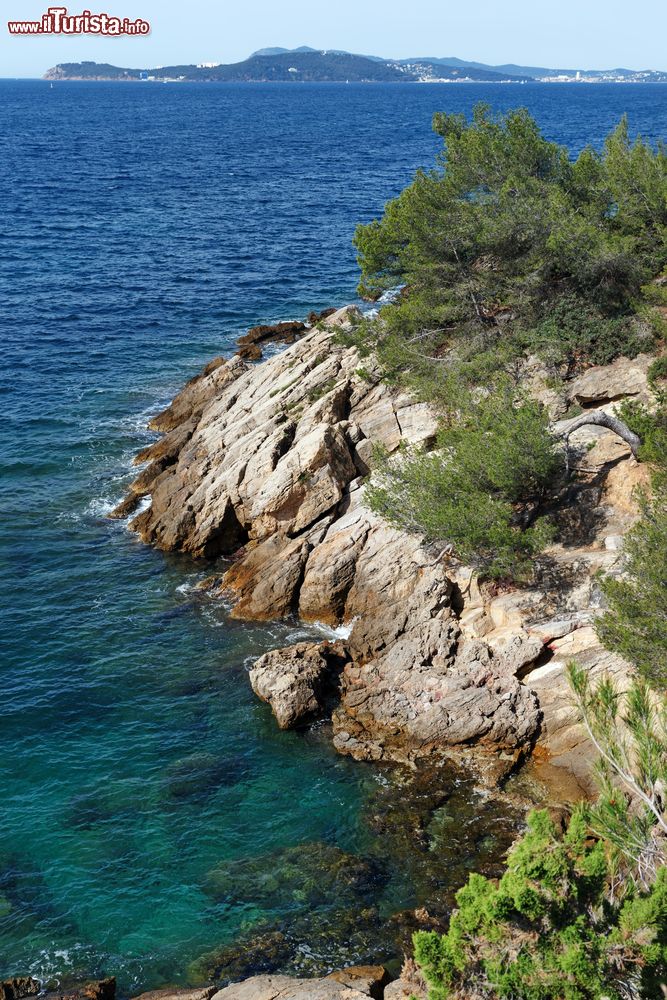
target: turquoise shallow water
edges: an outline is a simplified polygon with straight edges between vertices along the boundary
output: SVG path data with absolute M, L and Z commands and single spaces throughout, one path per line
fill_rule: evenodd
M 313 961 L 323 966 L 384 954 L 376 930 L 353 942 L 343 916 L 375 899 L 380 911 L 369 923 L 448 891 L 471 865 L 488 866 L 505 843 L 514 818 L 447 777 L 452 797 L 438 809 L 424 838 L 394 836 L 401 819 L 386 800 L 387 775 L 334 755 L 323 732 L 279 734 L 267 709 L 252 697 L 244 671 L 249 658 L 307 633 L 297 623 L 251 626 L 229 621 L 223 608 L 191 590 L 207 568 L 151 551 L 103 515 L 122 495 L 133 452 L 149 440 L 144 424 L 185 379 L 254 322 L 304 315 L 309 309 L 345 303 L 354 295 L 355 267 L 350 240 L 356 221 L 371 218 L 437 148 L 428 126 L 435 109 L 467 110 L 480 97 L 505 107 L 526 102 L 550 136 L 578 145 L 601 137 L 626 108 L 632 125 L 656 139 L 667 132 L 667 87 L 260 87 L 207 86 L 159 87 L 0 82 L 1 203 L 0 307 L 3 359 L 0 386 L 5 418 L 0 529 L 2 606 L 0 680 L 0 975 L 28 971 L 45 977 L 117 973 L 123 993 L 187 977 L 188 962 L 253 930 L 280 927 L 301 937 L 296 967 L 310 961 L 303 946 L 315 925 L 328 931 Z M 271 876 L 289 866 L 282 849 L 315 842 L 374 859 L 366 879 L 349 892 L 324 884 L 317 894 L 293 877 L 282 890 Z M 211 893 L 208 872 L 221 866 L 231 890 Z

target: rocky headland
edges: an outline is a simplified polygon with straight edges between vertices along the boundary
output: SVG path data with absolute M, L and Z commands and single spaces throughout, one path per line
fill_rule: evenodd
M 530 752 L 573 771 L 584 781 L 593 755 L 573 710 L 564 666 L 574 655 L 594 672 L 610 671 L 623 678 L 626 664 L 600 647 L 593 625 L 601 601 L 595 574 L 618 568 L 622 536 L 637 515 L 631 492 L 645 474 L 624 442 L 604 427 L 586 426 L 571 434 L 570 445 L 576 476 L 555 511 L 560 539 L 541 556 L 531 588 L 503 589 L 480 585 L 473 570 L 458 563 L 448 550 L 424 546 L 418 537 L 391 527 L 364 505 L 364 484 L 371 470 L 375 444 L 394 454 L 404 445 L 428 445 L 436 433 L 436 418 L 429 406 L 384 383 L 375 364 L 339 342 L 335 332 L 349 321 L 350 309 L 342 309 L 307 328 L 288 331 L 295 343 L 256 366 L 237 356 L 213 361 L 149 425 L 163 435 L 136 457 L 144 467 L 116 514 L 123 515 L 140 497 L 150 495 L 150 504 L 130 524 L 144 541 L 159 548 L 205 558 L 225 557 L 220 574 L 205 582 L 210 592 L 232 601 L 232 616 L 249 621 L 292 616 L 337 628 L 340 639 L 300 644 L 268 653 L 253 664 L 249 679 L 257 695 L 271 705 L 279 727 L 288 728 L 330 716 L 336 749 L 357 759 L 408 761 L 458 748 L 495 781 Z M 588 370 L 567 384 L 567 396 L 557 396 L 537 362 L 526 364 L 525 385 L 548 407 L 560 432 L 571 407 L 609 411 L 623 398 L 647 399 L 647 356 Z
M 557 540 L 538 558 L 531 587 L 481 584 L 475 572 L 456 560 L 449 547 L 425 546 L 418 536 L 391 527 L 364 505 L 364 494 L 377 444 L 392 455 L 405 446 L 430 446 L 438 425 L 430 406 L 385 383 L 373 359 L 363 358 L 338 333 L 356 319 L 352 306 L 274 328 L 277 339 L 289 345 L 257 364 L 273 329 L 259 326 L 239 341 L 239 354 L 213 360 L 149 425 L 160 437 L 136 456 L 141 471 L 112 517 L 126 517 L 147 496 L 151 501 L 129 524 L 148 545 L 212 561 L 212 573 L 201 585 L 206 597 L 228 601 L 232 616 L 247 621 L 293 617 L 331 627 L 331 637 L 269 651 L 252 665 L 248 677 L 255 693 L 271 706 L 278 726 L 290 729 L 329 719 L 335 749 L 356 759 L 416 765 L 451 758 L 471 768 L 479 783 L 498 790 L 526 759 L 552 790 L 553 804 L 585 795 L 595 755 L 572 702 L 565 666 L 574 657 L 594 674 L 611 673 L 622 686 L 629 674 L 626 663 L 600 646 L 594 626 L 602 601 L 596 574 L 622 572 L 622 537 L 638 516 L 632 491 L 646 479 L 629 446 L 605 426 L 581 426 L 568 436 L 571 478 L 550 511 L 558 527 Z M 530 393 L 548 408 L 555 431 L 564 436 L 587 409 L 610 414 L 621 399 L 650 400 L 646 374 L 650 358 L 642 356 L 587 369 L 557 394 L 537 359 L 526 360 L 522 378 Z M 421 991 L 408 961 L 405 978 L 385 986 L 384 971 L 367 981 L 341 974 L 303 981 L 275 974 L 286 946 L 283 935 L 268 934 L 277 962 L 258 967 L 269 972 L 218 991 L 219 1000 L 277 1000 L 281 998 L 406 997 Z M 254 969 L 226 952 L 211 956 L 198 981 L 241 979 Z M 429 924 L 426 911 L 411 926 Z

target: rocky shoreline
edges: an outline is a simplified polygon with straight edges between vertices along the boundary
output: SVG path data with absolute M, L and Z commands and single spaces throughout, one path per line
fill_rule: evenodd
M 422 982 L 412 969 L 410 977 L 392 981 L 384 966 L 356 966 L 340 970 L 319 979 L 306 979 L 277 975 L 256 976 L 239 983 L 220 989 L 216 986 L 193 988 L 178 988 L 150 991 L 139 995 L 133 1000 L 368 1000 L 403 1000 L 422 992 Z M 42 1000 L 116 1000 L 116 982 L 113 977 L 89 983 L 68 991 L 43 991 L 39 981 L 30 977 L 17 977 L 0 983 L 0 1000 L 26 1000 L 38 997 Z
M 601 603 L 595 573 L 621 571 L 621 538 L 637 516 L 632 491 L 645 475 L 626 445 L 605 428 L 587 426 L 573 432 L 570 445 L 576 476 L 554 512 L 560 539 L 543 554 L 530 589 L 486 587 L 446 549 L 426 548 L 417 537 L 388 526 L 364 505 L 364 488 L 378 444 L 388 452 L 432 442 L 438 424 L 428 406 L 383 383 L 377 366 L 338 335 L 357 318 L 352 306 L 273 327 L 256 327 L 240 340 L 236 356 L 212 360 L 149 425 L 162 436 L 135 457 L 142 469 L 112 516 L 126 518 L 144 497 L 150 504 L 129 523 L 145 542 L 161 549 L 219 561 L 201 586 L 209 597 L 229 600 L 233 617 L 250 621 L 293 617 L 335 628 L 337 637 L 270 651 L 253 663 L 248 675 L 255 694 L 270 705 L 280 728 L 302 727 L 326 718 L 337 750 L 356 759 L 402 764 L 435 763 L 449 757 L 473 770 L 479 783 L 498 790 L 526 759 L 552 790 L 551 801 L 563 804 L 585 794 L 594 755 L 572 705 L 564 667 L 574 656 L 594 674 L 608 672 L 625 683 L 627 664 L 600 647 L 593 625 Z M 409 961 L 405 978 L 390 983 L 383 968 L 303 980 L 270 973 L 219 989 L 164 991 L 144 996 L 198 1000 L 289 1000 L 422 995 Z M 538 363 L 529 358 L 523 378 L 528 390 L 549 408 L 555 427 L 566 427 L 573 407 L 611 410 L 622 398 L 648 400 L 646 357 L 586 370 L 557 397 Z M 264 346 L 274 338 L 288 347 L 261 361 Z M 415 927 L 432 918 L 415 916 Z
M 626 664 L 600 648 L 592 625 L 600 603 L 595 573 L 615 571 L 621 538 L 636 515 L 631 491 L 644 475 L 625 444 L 603 427 L 583 427 L 571 436 L 578 467 L 576 480 L 556 515 L 562 540 L 545 552 L 532 587 L 498 592 L 479 586 L 474 573 L 444 552 L 426 548 L 417 537 L 390 527 L 364 506 L 364 486 L 376 444 L 393 453 L 403 446 L 429 444 L 437 425 L 430 407 L 383 383 L 376 366 L 335 335 L 355 317 L 351 308 L 316 318 L 314 327 L 281 323 L 292 345 L 258 365 L 248 365 L 240 355 L 212 362 L 149 425 L 164 435 L 136 457 L 145 466 L 115 514 L 124 516 L 138 498 L 150 495 L 150 505 L 130 523 L 144 541 L 164 550 L 228 559 L 224 573 L 207 581 L 208 591 L 233 601 L 232 616 L 245 620 L 270 620 L 294 615 L 307 622 L 321 622 L 341 631 L 338 641 L 306 643 L 267 653 L 251 667 L 250 681 L 258 696 L 269 703 L 283 729 L 331 717 L 335 749 L 358 759 L 408 762 L 453 750 L 473 760 L 481 773 L 496 782 L 531 752 L 573 771 L 584 782 L 592 756 L 572 707 L 563 669 L 572 655 L 593 669 L 625 676 Z M 556 422 L 572 405 L 610 409 L 622 398 L 646 398 L 646 357 L 587 371 L 569 384 L 567 399 L 557 398 L 536 363 L 526 371 L 526 385 L 549 407 Z

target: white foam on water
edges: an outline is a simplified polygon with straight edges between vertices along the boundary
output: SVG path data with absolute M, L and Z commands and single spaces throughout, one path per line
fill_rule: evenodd
M 84 509 L 84 515 L 99 517 L 106 517 L 114 508 L 119 501 L 115 501 L 107 497 L 99 497 L 90 501 Z
M 349 623 L 343 623 L 337 627 L 333 627 L 318 621 L 314 622 L 312 627 L 328 638 L 335 639 L 347 639 L 350 635 L 357 618 L 353 618 Z
M 199 588 L 202 581 L 206 579 L 206 576 L 211 576 L 211 573 L 205 575 L 200 572 L 189 575 L 182 583 L 175 587 L 175 591 L 183 595 L 190 595 L 195 592 L 200 594 L 206 596 L 208 590 Z
M 376 301 L 369 305 L 363 304 L 359 309 L 365 317 L 371 319 L 375 318 L 378 314 L 382 306 L 395 301 L 403 289 L 404 285 L 400 285 L 384 292 Z

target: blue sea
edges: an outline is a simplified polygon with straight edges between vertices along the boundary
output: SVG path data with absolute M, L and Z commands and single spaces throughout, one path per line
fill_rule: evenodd
M 430 893 L 450 893 L 471 866 L 488 869 L 506 844 L 516 818 L 480 797 L 455 773 L 424 837 L 393 835 L 402 821 L 391 792 L 392 774 L 336 756 L 324 728 L 307 734 L 278 732 L 267 707 L 254 700 L 246 679 L 248 661 L 270 648 L 314 633 L 294 622 L 250 626 L 229 619 L 226 608 L 193 590 L 210 567 L 150 550 L 106 514 L 123 496 L 134 452 L 152 439 L 145 424 L 187 378 L 252 325 L 354 300 L 357 272 L 351 240 L 356 223 L 373 219 L 439 148 L 429 124 L 435 110 L 468 111 L 481 99 L 498 109 L 527 105 L 549 137 L 579 149 L 589 142 L 597 147 L 625 111 L 632 129 L 655 141 L 667 136 L 667 85 L 134 85 L 0 80 L 1 205 L 0 304 L 2 431 L 0 738 L 0 976 L 29 972 L 50 980 L 116 973 L 122 994 L 198 978 L 190 965 L 203 954 L 278 928 L 294 940 L 286 968 L 318 969 L 392 952 L 373 928 L 397 911 L 429 902 Z M 362 858 L 370 873 L 351 897 L 326 879 L 336 850 Z M 351 934 L 349 916 L 372 904 L 367 939 Z M 293 847 L 302 851 L 308 879 L 295 870 Z

